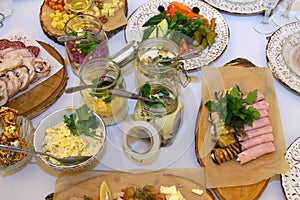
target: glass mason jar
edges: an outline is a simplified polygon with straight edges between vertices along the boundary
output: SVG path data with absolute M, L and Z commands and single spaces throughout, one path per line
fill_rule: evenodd
M 141 96 L 146 96 L 142 94 L 148 93 L 147 98 L 161 98 L 162 96 L 166 96 L 172 100 L 167 104 L 148 102 L 142 100 L 138 100 L 135 107 L 133 116 L 135 120 L 139 120 L 146 121 L 153 125 L 159 133 L 161 137 L 161 146 L 168 146 L 172 144 L 180 126 L 183 110 L 183 106 L 182 102 L 178 98 L 178 91 L 176 87 L 170 81 L 166 80 L 153 80 L 146 83 L 141 87 L 139 92 Z
M 142 86 L 142 85 L 148 81 L 155 80 L 163 80 L 167 79 L 172 83 L 179 88 L 179 82 L 182 86 L 186 87 L 190 80 L 185 71 L 182 65 L 177 61 L 162 63 L 158 63 L 153 60 L 157 57 L 168 58 L 172 58 L 179 55 L 179 47 L 176 43 L 169 39 L 160 37 L 151 38 L 143 41 L 139 45 L 137 49 L 136 62 L 135 61 L 136 69 L 136 78 L 138 87 Z
M 65 35 L 70 36 L 74 36 L 79 37 L 72 40 L 65 42 L 65 46 L 70 65 L 74 73 L 78 76 L 78 71 L 80 67 L 88 61 L 97 58 L 109 57 L 108 39 L 106 34 L 102 27 L 100 20 L 96 17 L 91 15 L 85 14 L 79 14 L 69 19 L 66 23 L 64 29 Z
M 107 91 L 110 89 L 126 89 L 126 85 L 121 73 L 120 67 L 109 58 L 96 58 L 85 63 L 79 70 L 80 84 L 83 85 L 95 84 L 95 87 L 81 90 L 81 94 L 85 103 L 103 119 L 105 125 L 112 125 L 117 123 L 121 121 L 126 117 L 128 108 L 128 104 L 127 99 L 119 97 L 111 96 Z

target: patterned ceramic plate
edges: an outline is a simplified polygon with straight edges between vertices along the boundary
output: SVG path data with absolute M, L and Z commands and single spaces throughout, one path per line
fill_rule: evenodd
M 289 172 L 286 174 L 282 174 L 281 176 L 281 180 L 287 200 L 299 200 L 300 198 L 300 185 L 299 187 L 300 179 L 300 138 L 297 138 L 288 149 L 286 153 L 285 157 L 289 164 L 290 168 Z
M 227 23 L 223 17 L 216 9 L 205 3 L 201 1 L 197 0 L 182 0 L 179 1 L 190 7 L 198 7 L 200 10 L 200 14 L 201 14 L 209 19 L 216 18 L 216 26 L 215 30 L 217 34 L 216 40 L 212 47 L 208 49 L 208 51 L 202 53 L 199 57 L 191 59 L 184 61 L 184 65 L 186 70 L 192 70 L 209 64 L 214 61 L 222 55 L 228 44 L 229 40 L 229 29 Z M 158 6 L 161 5 L 166 8 L 169 3 L 168 1 L 158 0 L 153 0 L 144 4 L 135 10 L 128 20 L 128 24 L 125 29 L 125 37 L 127 41 L 139 40 L 139 33 L 143 30 L 142 25 L 151 17 L 159 13 Z
M 238 14 L 256 14 L 260 13 L 264 11 L 263 2 L 263 0 L 203 0 L 207 3 L 216 8 L 229 13 Z
M 275 32 L 270 38 L 267 45 L 266 50 L 266 55 L 269 68 L 272 70 L 274 77 L 275 77 L 285 86 L 290 90 L 295 93 L 299 95 L 300 93 L 300 78 L 294 71 L 291 67 L 287 65 L 287 63 L 284 58 L 284 52 L 283 54 L 284 45 L 286 44 L 286 40 L 292 35 L 296 33 L 300 34 L 299 33 L 300 29 L 300 22 L 296 22 L 294 23 L 288 24 L 282 27 Z

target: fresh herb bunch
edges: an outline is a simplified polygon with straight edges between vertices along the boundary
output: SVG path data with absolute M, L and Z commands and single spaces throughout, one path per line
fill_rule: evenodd
M 72 36 L 82 37 L 82 36 L 87 38 L 85 39 L 80 41 L 79 43 L 75 44 L 75 48 L 80 51 L 80 54 L 84 56 L 90 57 L 91 56 L 93 51 L 97 46 L 101 44 L 101 42 L 100 40 L 96 38 L 94 33 L 89 31 L 90 32 L 77 32 L 73 30 L 69 32 L 69 35 Z
M 218 112 L 221 120 L 225 121 L 225 126 L 229 127 L 234 129 L 238 135 L 244 135 L 245 133 L 244 128 L 244 124 L 249 124 L 247 125 L 252 126 L 254 120 L 259 118 L 260 114 L 257 109 L 252 106 L 246 107 L 246 104 L 252 105 L 256 102 L 257 96 L 257 90 L 249 92 L 246 98 L 243 98 L 243 96 L 239 90 L 237 86 L 234 86 L 229 92 L 228 94 L 221 98 L 216 101 L 209 101 L 205 103 L 205 105 L 209 111 L 214 112 Z
M 108 97 L 107 95 L 107 94 L 103 92 L 99 92 L 99 88 L 100 89 L 104 87 L 106 87 L 112 84 L 113 82 L 113 78 L 110 82 L 110 80 L 106 80 L 102 81 L 102 79 L 105 77 L 98 77 L 94 79 L 91 82 L 95 84 L 98 83 L 96 88 L 93 88 L 91 93 L 89 94 L 92 96 L 94 96 L 98 98 L 102 98 L 104 95 L 107 96 L 107 97 L 102 99 L 105 103 L 110 103 L 112 101 L 113 97 L 112 95 L 108 95 Z
M 160 99 L 164 97 L 165 96 L 170 96 L 170 92 L 164 87 L 155 88 L 155 94 L 151 94 L 151 92 L 153 89 L 149 83 L 147 81 L 140 89 L 140 94 L 141 96 L 155 100 L 156 99 Z M 162 103 L 158 102 L 151 102 L 145 101 L 146 104 L 151 107 L 151 106 L 156 105 L 158 107 L 164 107 L 166 106 Z
M 96 139 L 101 139 L 101 137 L 100 136 L 96 134 L 96 130 L 100 124 L 93 112 L 89 109 L 87 105 L 84 105 L 74 111 L 76 112 L 69 115 L 71 116 L 68 116 L 64 115 L 64 121 L 69 129 L 73 135 L 78 136 L 81 134 L 83 134 L 87 136 L 92 137 Z
M 154 199 L 158 200 L 159 199 L 163 200 L 164 198 L 160 196 L 163 196 L 159 193 L 160 192 L 156 190 L 155 191 L 154 186 L 149 185 L 145 185 L 145 186 L 141 188 L 139 187 L 136 188 L 135 191 L 134 197 L 138 199 L 139 200 L 150 200 Z

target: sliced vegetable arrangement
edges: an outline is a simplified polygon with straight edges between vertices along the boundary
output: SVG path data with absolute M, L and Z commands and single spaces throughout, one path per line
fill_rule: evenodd
M 191 8 L 181 3 L 175 1 L 171 3 L 165 9 L 162 5 L 158 7 L 159 14 L 155 15 L 143 24 L 143 27 L 148 27 L 144 31 L 143 35 L 142 40 L 153 37 L 168 37 L 178 44 L 182 44 L 186 43 L 191 49 L 205 49 L 206 47 L 210 47 L 214 44 L 216 36 L 215 28 L 216 24 L 216 18 L 209 19 L 199 13 L 200 10 L 197 7 Z

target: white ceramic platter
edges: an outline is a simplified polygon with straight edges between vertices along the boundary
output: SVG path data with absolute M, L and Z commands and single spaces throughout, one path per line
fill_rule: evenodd
M 229 40 L 229 29 L 227 23 L 223 17 L 216 9 L 209 5 L 204 2 L 197 0 L 180 0 L 178 1 L 190 7 L 198 7 L 202 15 L 209 19 L 216 18 L 216 26 L 215 30 L 217 34 L 216 40 L 212 47 L 202 53 L 199 57 L 191 59 L 184 61 L 184 65 L 186 70 L 193 70 L 209 64 L 219 58 L 225 50 L 228 44 Z M 151 17 L 159 13 L 158 8 L 159 5 L 164 6 L 166 9 L 169 4 L 169 1 L 156 0 L 152 0 L 144 4 L 135 10 L 128 20 L 128 23 L 125 29 L 125 39 L 128 41 L 139 40 L 139 33 L 143 30 L 142 25 Z
M 256 14 L 260 13 L 264 11 L 263 2 L 263 0 L 204 0 L 205 2 L 218 9 L 229 13 L 236 14 L 246 14 L 244 15 Z
M 275 78 L 281 82 L 284 86 L 293 92 L 299 95 L 300 93 L 300 78 L 286 63 L 283 56 L 283 47 L 285 43 L 285 40 L 289 38 L 292 35 L 296 33 L 300 33 L 300 22 L 294 22 L 296 23 L 291 23 L 284 26 L 279 29 L 274 33 L 271 36 L 267 44 L 266 50 L 266 54 L 268 65 L 268 66 L 272 71 L 273 74 Z
M 285 194 L 287 200 L 299 200 L 300 198 L 300 185 L 299 187 L 300 179 L 300 138 L 297 138 L 291 145 L 288 149 L 286 153 L 285 157 L 289 164 L 290 168 L 289 172 L 285 174 L 282 174 L 281 177 L 282 186 L 284 190 Z

